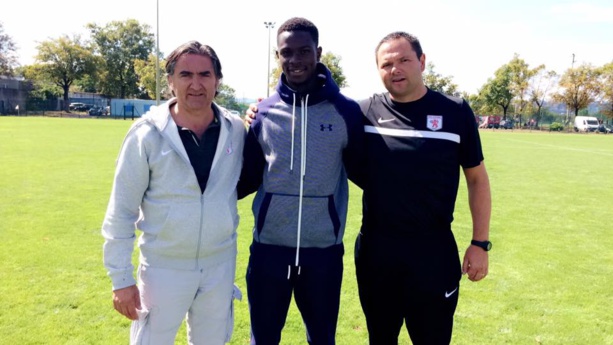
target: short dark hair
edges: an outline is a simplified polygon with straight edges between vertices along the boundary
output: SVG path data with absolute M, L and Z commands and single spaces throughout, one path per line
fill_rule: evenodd
M 221 63 L 216 53 L 212 47 L 202 44 L 197 41 L 189 41 L 176 48 L 173 52 L 170 53 L 166 59 L 166 63 L 165 70 L 168 75 L 173 75 L 177 61 L 182 56 L 188 54 L 192 54 L 209 57 L 212 62 L 215 75 L 219 79 L 223 78 Z
M 377 56 L 380 46 L 385 43 L 392 40 L 403 38 L 407 40 L 411 45 L 413 50 L 416 52 L 417 58 L 421 58 L 423 51 L 419 39 L 415 36 L 405 32 L 400 31 L 396 31 L 389 34 L 384 37 L 378 44 L 375 50 L 375 56 Z
M 284 22 L 278 29 L 277 33 L 277 37 L 284 32 L 288 32 L 303 31 L 309 33 L 313 40 L 316 46 L 320 45 L 318 44 L 319 35 L 317 27 L 310 21 L 304 18 L 300 17 L 293 17 Z

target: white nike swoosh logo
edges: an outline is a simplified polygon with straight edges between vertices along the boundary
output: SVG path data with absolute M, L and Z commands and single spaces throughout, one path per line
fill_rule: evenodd
M 163 151 L 161 152 L 162 156 L 164 156 L 172 152 L 174 150 L 166 150 L 168 151 Z
M 449 292 L 445 292 L 445 298 L 448 298 L 455 293 L 458 289 L 458 288 L 457 286 L 454 290 L 448 293 Z
M 378 123 L 381 123 L 379 124 L 392 121 L 396 120 L 394 119 L 396 118 L 386 119 L 379 118 L 378 121 Z

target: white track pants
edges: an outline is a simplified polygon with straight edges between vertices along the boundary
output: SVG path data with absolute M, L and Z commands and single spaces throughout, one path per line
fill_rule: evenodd
M 142 309 L 139 320 L 133 322 L 131 330 L 131 344 L 146 345 L 170 345 L 175 343 L 176 334 L 186 316 L 187 318 L 187 337 L 190 345 L 219 345 L 229 342 L 233 328 L 233 298 L 241 299 L 240 292 L 234 285 L 235 271 L 235 260 L 231 260 L 211 268 L 188 271 L 140 266 L 138 274 L 138 278 Z

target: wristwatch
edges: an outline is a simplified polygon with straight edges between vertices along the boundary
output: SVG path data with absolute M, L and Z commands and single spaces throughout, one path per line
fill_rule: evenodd
M 471 240 L 471 245 L 473 245 L 477 246 L 481 248 L 485 251 L 490 251 L 492 247 L 492 242 L 488 241 L 483 241 Z

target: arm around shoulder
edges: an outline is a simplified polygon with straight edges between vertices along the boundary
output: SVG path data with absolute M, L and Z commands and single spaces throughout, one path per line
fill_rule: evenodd
M 264 154 L 258 141 L 252 125 L 248 130 L 247 136 L 245 140 L 245 144 L 243 150 L 243 161 L 242 168 L 237 188 L 238 199 L 242 199 L 248 195 L 257 191 L 263 180 L 263 175 L 265 164 Z
M 350 109 L 346 116 L 348 139 L 348 143 L 343 153 L 343 162 L 349 179 L 355 184 L 363 190 L 365 182 L 366 152 L 364 126 L 364 116 L 358 104 L 352 101 Z

